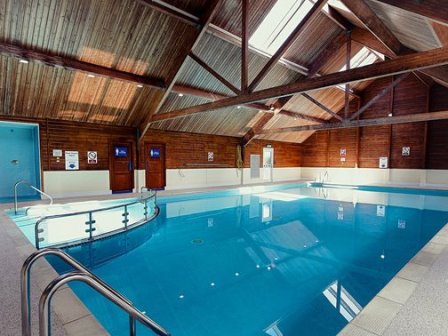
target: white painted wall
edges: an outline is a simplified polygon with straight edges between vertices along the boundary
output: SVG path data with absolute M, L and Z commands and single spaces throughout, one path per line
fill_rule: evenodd
M 326 170 L 328 173 L 328 178 L 325 182 L 342 184 L 359 185 L 391 184 L 396 185 L 435 187 L 448 187 L 448 170 L 433 170 L 411 169 L 381 169 L 359 168 L 325 168 L 301 167 L 301 179 L 317 180 L 322 177 Z
M 166 169 L 166 190 L 194 188 L 234 185 L 239 185 L 241 182 L 241 172 L 235 168 L 212 168 L 208 169 Z
M 54 197 L 59 198 L 68 197 L 89 196 L 104 195 L 111 194 L 109 179 L 109 171 L 102 170 L 100 171 L 44 171 L 43 190 Z

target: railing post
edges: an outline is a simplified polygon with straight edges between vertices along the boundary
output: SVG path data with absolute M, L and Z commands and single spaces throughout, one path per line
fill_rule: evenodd
M 122 222 L 124 225 L 125 229 L 127 229 L 127 226 L 129 221 L 128 216 L 129 214 L 127 205 L 125 205 L 124 208 L 124 213 L 122 215 L 124 218 Z
M 130 324 L 129 326 L 130 332 L 130 336 L 136 336 L 137 332 L 136 334 L 136 323 L 135 318 L 131 315 L 129 315 L 129 320 Z
M 149 219 L 148 218 L 148 206 L 147 199 L 145 199 L 144 202 L 144 212 L 145 220 Z

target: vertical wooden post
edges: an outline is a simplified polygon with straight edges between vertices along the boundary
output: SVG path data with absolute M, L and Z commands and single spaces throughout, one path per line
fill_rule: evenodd
M 427 152 L 428 148 L 427 147 L 428 127 L 428 121 L 424 122 L 424 130 L 423 149 L 423 153 L 422 158 L 421 169 L 426 169 L 427 163 Z M 426 111 L 424 112 L 429 112 L 430 96 L 430 88 L 428 85 L 426 88 Z
M 247 90 L 248 84 L 248 58 L 249 54 L 248 49 L 248 20 L 249 4 L 249 0 L 242 0 L 242 48 L 241 71 L 241 91 L 244 92 Z
M 356 155 L 355 168 L 359 168 L 359 161 L 360 143 L 360 135 L 362 131 L 362 127 L 358 127 L 357 129 L 356 127 Z M 361 105 L 361 98 L 358 98 L 357 101 L 357 109 L 358 111 Z M 360 118 L 360 116 L 358 116 L 358 121 Z
M 392 166 L 392 140 L 393 130 L 393 126 L 391 123 L 389 130 L 389 151 L 388 155 L 389 159 L 389 170 Z M 393 116 L 393 111 L 395 92 L 395 88 L 396 87 L 392 88 L 390 96 L 390 105 L 389 114 L 390 112 Z M 395 76 L 392 76 L 391 81 L 392 83 L 394 80 Z
M 347 39 L 346 44 L 346 70 L 350 70 L 351 66 L 351 31 L 347 31 L 346 36 Z M 350 85 L 346 83 L 345 88 L 345 102 L 344 119 L 348 119 L 349 115 L 350 103 Z

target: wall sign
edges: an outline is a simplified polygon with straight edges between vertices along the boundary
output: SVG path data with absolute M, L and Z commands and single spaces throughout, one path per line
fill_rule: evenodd
M 114 149 L 114 153 L 115 157 L 122 157 L 126 158 L 128 155 L 128 148 L 123 146 L 116 146 Z
M 210 161 L 214 161 L 214 152 L 208 152 L 208 159 L 209 163 Z
M 61 157 L 63 156 L 62 151 L 61 149 L 53 149 L 53 157 Z
M 160 148 L 151 148 L 150 151 L 150 157 L 153 158 L 160 158 Z
M 387 169 L 388 167 L 388 157 L 380 157 L 379 160 L 379 168 L 383 169 Z
M 341 148 L 340 151 L 340 155 L 341 157 L 345 157 L 347 152 L 346 153 L 346 148 Z
M 87 155 L 88 164 L 97 164 L 98 162 L 97 152 L 95 151 L 89 151 L 88 150 Z
M 377 205 L 377 211 L 376 215 L 379 217 L 384 217 L 385 215 L 385 206 L 383 205 Z
M 65 151 L 65 169 L 68 170 L 79 170 L 79 155 L 78 151 Z
M 408 147 L 402 147 L 402 156 L 410 156 L 410 152 L 411 148 L 407 146 Z

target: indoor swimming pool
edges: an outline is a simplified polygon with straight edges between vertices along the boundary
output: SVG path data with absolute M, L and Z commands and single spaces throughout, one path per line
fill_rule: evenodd
M 413 191 L 393 190 L 386 192 L 361 191 L 352 189 L 326 189 L 292 185 L 275 189 L 236 189 L 232 191 L 159 198 L 160 215 L 154 221 L 135 230 L 103 240 L 66 249 L 70 254 L 90 267 L 93 272 L 132 301 L 136 307 L 166 328 L 175 336 L 256 336 L 336 335 L 448 221 L 447 192 L 418 194 Z M 82 284 L 75 284 L 71 287 L 111 335 L 128 335 L 129 316 Z M 138 325 L 138 335 L 153 335 L 150 331 Z M 125 248 L 122 253 L 118 253 L 119 247 Z

